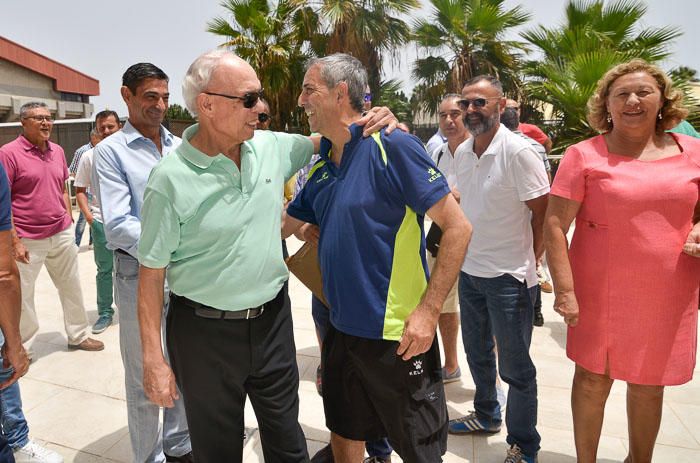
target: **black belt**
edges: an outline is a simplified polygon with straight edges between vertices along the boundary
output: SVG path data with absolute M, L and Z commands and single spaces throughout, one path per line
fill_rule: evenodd
M 210 319 L 223 319 L 230 320 L 253 319 L 258 317 L 263 314 L 266 304 L 257 307 L 234 311 L 220 310 L 197 302 L 171 292 L 169 297 L 173 300 L 192 308 L 197 316 Z
M 134 258 L 127 252 L 121 249 L 115 249 L 114 252 L 117 253 L 127 256 Z

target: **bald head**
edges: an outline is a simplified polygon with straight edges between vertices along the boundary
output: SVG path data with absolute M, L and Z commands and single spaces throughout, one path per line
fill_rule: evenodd
M 217 84 L 221 84 L 222 80 L 235 80 L 243 78 L 252 78 L 257 79 L 254 69 L 245 61 L 230 51 L 217 49 L 205 53 L 196 58 L 189 68 L 183 80 L 182 88 L 183 98 L 188 109 L 192 114 L 197 115 L 198 111 L 196 100 L 198 95 Z
M 506 108 L 514 108 L 518 110 L 520 109 L 520 104 L 515 100 L 511 99 L 507 99 L 506 102 Z

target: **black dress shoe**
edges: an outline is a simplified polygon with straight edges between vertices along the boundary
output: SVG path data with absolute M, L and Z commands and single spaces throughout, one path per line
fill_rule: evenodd
M 334 463 L 334 458 L 331 446 L 331 444 L 328 444 L 316 453 L 311 459 L 311 463 Z
M 166 462 L 193 463 L 195 462 L 192 451 L 191 450 L 190 452 L 184 455 L 178 457 L 165 454 L 166 460 Z

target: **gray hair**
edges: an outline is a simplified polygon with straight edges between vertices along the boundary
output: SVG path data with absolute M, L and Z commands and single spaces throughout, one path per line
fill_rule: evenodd
M 319 66 L 321 77 L 328 88 L 332 88 L 343 82 L 347 83 L 350 103 L 353 109 L 359 112 L 363 112 L 365 89 L 368 83 L 367 71 L 358 59 L 350 55 L 342 53 L 336 53 L 325 57 L 312 59 L 307 63 L 306 70 L 314 66 Z
M 185 104 L 187 108 L 193 115 L 197 116 L 197 109 L 196 100 L 197 96 L 205 90 L 210 81 L 214 71 L 224 57 L 235 57 L 236 55 L 230 51 L 219 49 L 206 52 L 195 59 L 188 69 L 182 84 L 182 93 Z
M 441 100 L 440 103 L 441 104 L 446 101 L 454 99 L 458 99 L 461 100 L 462 98 L 463 97 L 459 94 L 455 93 L 448 93 L 444 95 Z
M 49 108 L 47 104 L 43 102 L 31 101 L 33 102 L 28 102 L 22 105 L 20 109 L 20 118 L 23 119 L 27 117 L 27 113 L 33 109 L 42 108 L 49 110 Z
M 492 75 L 487 74 L 478 75 L 473 77 L 466 82 L 463 88 L 471 86 L 483 81 L 487 82 L 499 92 L 502 97 L 503 93 L 503 86 L 499 79 Z

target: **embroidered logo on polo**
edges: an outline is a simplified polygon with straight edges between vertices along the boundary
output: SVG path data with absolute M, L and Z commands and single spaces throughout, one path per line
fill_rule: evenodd
M 329 179 L 329 177 L 328 172 L 324 171 L 321 176 L 317 179 L 315 183 L 317 183 L 317 184 Z
M 423 374 L 422 361 L 423 360 L 414 360 L 413 363 L 414 370 L 409 372 L 409 376 L 415 376 Z
M 442 174 L 434 168 L 430 167 L 427 172 L 428 172 L 429 177 L 430 176 L 428 180 L 429 183 L 432 183 L 439 178 L 442 177 Z
M 265 181 L 265 183 L 269 183 L 267 184 L 271 183 L 271 179 L 270 178 L 266 178 Z

